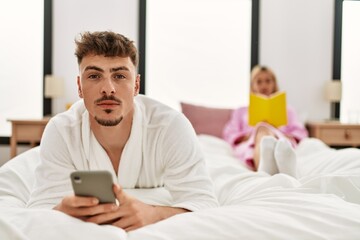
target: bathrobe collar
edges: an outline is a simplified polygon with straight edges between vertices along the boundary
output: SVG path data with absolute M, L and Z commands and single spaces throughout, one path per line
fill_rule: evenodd
M 89 114 L 86 110 L 82 116 L 82 138 L 86 160 L 88 161 L 89 170 L 107 170 L 111 172 L 114 181 L 120 184 L 124 188 L 135 188 L 137 183 L 142 163 L 142 153 L 143 131 L 142 120 L 143 116 L 139 107 L 135 100 L 134 105 L 134 113 L 130 136 L 123 150 L 118 170 L 118 174 L 116 174 L 111 163 L 111 161 L 104 149 L 97 140 L 90 128 Z

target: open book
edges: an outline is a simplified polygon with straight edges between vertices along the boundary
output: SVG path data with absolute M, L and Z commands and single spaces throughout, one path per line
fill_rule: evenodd
M 260 122 L 266 122 L 276 127 L 282 126 L 287 124 L 286 98 L 286 92 L 278 92 L 268 97 L 267 96 L 250 93 L 249 116 L 249 125 L 254 126 Z

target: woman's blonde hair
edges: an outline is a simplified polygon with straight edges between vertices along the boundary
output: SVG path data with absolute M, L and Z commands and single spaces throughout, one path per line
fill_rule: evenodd
M 250 91 L 253 92 L 253 84 L 257 75 L 262 72 L 265 72 L 269 74 L 273 80 L 275 84 L 274 90 L 273 93 L 277 92 L 279 90 L 276 76 L 273 71 L 269 68 L 265 66 L 264 66 L 257 65 L 253 67 L 251 73 L 250 87 Z

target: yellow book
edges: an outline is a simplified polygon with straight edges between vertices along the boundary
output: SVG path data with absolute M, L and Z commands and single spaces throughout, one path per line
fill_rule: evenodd
M 254 126 L 260 122 L 266 122 L 276 127 L 282 126 L 287 124 L 286 98 L 286 92 L 278 92 L 268 97 L 267 96 L 250 93 L 250 102 L 248 110 L 249 112 L 249 125 Z

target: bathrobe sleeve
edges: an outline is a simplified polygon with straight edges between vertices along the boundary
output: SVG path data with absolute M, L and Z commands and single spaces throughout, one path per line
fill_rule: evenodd
M 164 171 L 164 184 L 170 193 L 173 199 L 173 207 L 181 207 L 193 211 L 218 206 L 213 184 L 210 178 L 202 150 L 197 137 L 189 121 L 181 114 L 178 114 L 171 122 L 165 130 L 159 140 L 162 150 L 160 155 Z
M 35 182 L 29 203 L 28 202 L 28 207 L 33 208 L 52 208 L 58 204 L 64 196 L 73 194 L 70 179 L 70 173 L 75 170 L 74 164 L 72 163 L 68 149 L 64 139 L 57 128 L 55 122 L 50 120 L 50 121 L 47 125 L 42 138 L 40 150 L 40 163 L 35 172 Z
M 84 124 L 82 124 L 83 117 L 87 117 L 85 107 L 82 100 L 77 101 L 79 102 L 74 103 L 70 109 L 51 118 L 44 131 L 40 145 L 40 163 L 35 171 L 35 181 L 30 199 L 27 205 L 32 208 L 53 208 L 61 201 L 63 197 L 74 194 L 70 178 L 71 171 L 80 170 L 89 170 L 89 165 L 86 157 L 84 153 L 83 144 Z

